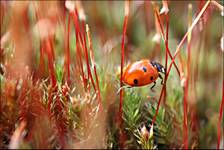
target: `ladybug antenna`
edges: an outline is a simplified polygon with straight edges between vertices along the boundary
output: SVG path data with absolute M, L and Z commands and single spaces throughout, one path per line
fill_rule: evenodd
M 122 89 L 129 88 L 133 88 L 129 85 L 125 85 L 125 86 L 120 87 L 117 92 L 117 94 L 119 94 L 121 90 Z
M 160 63 L 153 61 L 151 61 L 151 63 L 153 66 L 154 67 L 159 71 L 157 72 L 160 72 L 164 74 L 165 74 L 166 70 L 167 69 L 163 67 Z

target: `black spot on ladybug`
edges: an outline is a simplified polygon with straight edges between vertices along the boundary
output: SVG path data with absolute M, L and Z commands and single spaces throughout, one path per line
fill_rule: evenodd
M 138 84 L 138 80 L 136 79 L 134 79 L 134 84 L 137 85 Z
M 151 75 L 150 80 L 153 80 L 153 76 L 152 77 Z
M 143 67 L 143 71 L 146 72 L 147 72 L 147 71 L 146 67 Z

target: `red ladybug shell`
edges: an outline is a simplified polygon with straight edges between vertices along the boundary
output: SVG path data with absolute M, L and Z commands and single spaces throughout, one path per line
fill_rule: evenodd
M 129 65 L 128 66 L 124 72 L 123 75 L 123 82 L 131 86 L 143 86 L 149 84 L 153 82 L 158 78 L 159 74 L 156 68 L 152 66 L 152 65 L 149 60 L 145 59 L 143 60 L 137 61 Z

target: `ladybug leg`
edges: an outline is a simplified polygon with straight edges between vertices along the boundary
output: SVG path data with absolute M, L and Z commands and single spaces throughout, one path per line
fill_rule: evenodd
M 162 86 L 164 83 L 163 84 L 163 79 L 161 75 L 159 73 L 159 77 L 162 81 L 161 82 Z
M 154 81 L 154 83 L 152 87 L 151 88 L 152 91 L 155 85 L 156 85 L 156 81 Z
M 131 86 L 127 85 L 123 86 L 122 87 L 118 89 L 117 94 L 119 94 L 121 90 L 122 89 L 129 88 L 133 88 Z

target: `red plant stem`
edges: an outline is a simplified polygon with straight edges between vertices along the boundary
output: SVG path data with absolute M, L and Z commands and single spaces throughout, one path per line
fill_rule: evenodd
M 188 127 L 187 112 L 187 106 L 188 108 L 187 103 L 188 88 L 188 82 L 187 80 L 189 79 L 186 79 L 186 83 L 184 89 L 184 101 L 183 106 L 184 104 L 183 108 L 184 106 L 184 112 L 183 127 L 183 140 L 184 148 L 187 149 L 188 147 Z
M 76 44 L 77 42 L 76 47 L 77 57 L 77 61 L 80 66 L 81 74 L 83 80 L 85 91 L 87 87 L 87 85 L 86 78 L 84 72 L 83 65 L 82 56 L 82 52 L 80 48 L 80 44 L 79 39 L 77 33 L 76 36 Z
M 184 148 L 187 149 L 188 147 L 188 121 L 187 114 L 188 104 L 187 102 L 189 90 L 189 81 L 190 77 L 189 77 L 191 73 L 190 72 L 191 56 L 191 38 L 192 32 L 188 32 L 191 34 L 188 34 L 187 51 L 187 66 L 186 81 L 184 87 L 184 94 L 183 105 L 184 111 L 183 128 L 183 140 Z M 189 28 L 192 23 L 191 20 L 191 15 L 189 15 L 189 25 L 188 24 Z M 189 14 L 191 13 L 191 10 L 192 12 L 190 5 L 189 7 L 189 12 L 190 10 Z
M 78 13 L 77 9 L 75 7 L 74 16 L 75 16 L 76 28 L 78 29 L 77 32 L 78 36 L 80 40 L 80 42 L 84 50 L 85 45 L 84 47 L 84 43 L 81 32 L 82 32 L 79 24 Z
M 188 35 L 193 29 L 195 25 L 196 25 L 200 18 L 208 7 L 210 3 L 210 1 L 207 1 L 206 3 L 196 18 L 186 33 L 179 44 L 176 50 L 173 58 L 168 70 L 169 70 L 168 73 L 169 75 L 169 72 L 172 66 L 175 61 L 175 59 L 180 50 L 181 45 L 182 46 Z
M 56 85 L 56 78 L 54 70 L 53 56 L 51 52 L 54 51 L 50 49 L 52 48 L 50 43 L 50 39 L 49 38 L 45 40 L 44 41 L 46 50 L 48 58 L 48 64 L 50 76 L 52 85 L 54 88 Z
M 92 83 L 93 87 L 96 93 L 96 88 L 92 75 L 90 67 L 88 55 L 86 43 L 86 39 L 85 28 L 85 23 L 83 19 L 82 24 L 82 30 L 83 28 L 82 32 L 84 41 L 84 49 L 86 61 L 88 76 L 88 78 L 89 76 Z
M 53 36 L 49 36 L 50 48 L 51 53 L 53 61 L 55 61 L 55 57 L 54 48 L 54 38 L 53 37 L 55 36 L 51 35 Z
M 76 24 L 76 28 L 79 29 L 77 33 L 80 40 L 82 44 L 82 46 L 84 50 L 86 60 L 87 72 L 88 72 L 87 81 L 89 80 L 89 76 L 91 81 L 91 82 L 96 93 L 96 88 L 94 82 L 91 72 L 89 62 L 88 54 L 86 45 L 86 41 L 85 28 L 85 23 L 83 19 L 82 22 L 82 30 L 80 30 L 78 18 L 78 12 L 76 8 L 75 10 L 74 17 Z M 83 34 L 83 39 L 82 37 Z
M 86 28 L 87 36 L 89 40 L 90 55 L 91 61 L 94 69 L 94 73 L 96 81 L 97 88 L 97 92 L 99 103 L 100 111 L 102 108 L 101 109 L 102 106 L 101 95 L 100 91 L 98 78 L 96 68 L 94 55 L 92 46 L 92 42 L 89 29 L 88 25 L 86 25 Z
M 84 72 L 82 58 L 82 52 L 80 48 L 80 43 L 81 37 L 79 36 L 80 30 L 79 26 L 78 25 L 77 12 L 75 11 L 71 14 L 73 14 L 73 20 L 75 28 L 76 40 L 76 46 L 77 58 L 78 56 L 77 62 L 79 62 L 81 73 L 82 78 L 85 90 L 87 89 L 87 84 Z
M 96 67 L 94 64 L 94 72 L 96 80 L 97 87 L 97 91 L 99 100 L 100 108 L 102 107 L 101 93 L 100 90 L 99 86 L 99 82 L 96 69 Z
M 182 39 L 178 46 L 176 50 L 173 58 L 172 61 L 169 66 L 167 73 L 167 79 L 170 72 L 172 66 L 175 61 L 177 54 L 179 54 L 180 48 L 183 44 L 187 37 L 191 30 L 192 32 L 193 28 L 199 20 L 200 18 L 208 7 L 210 2 L 211 1 L 207 1 L 207 2 L 204 6 L 203 8 L 199 14 L 196 18 L 194 22 L 193 22 L 191 26 L 188 30 L 187 32 Z
M 124 44 L 125 40 L 125 37 L 127 28 L 128 16 L 125 16 L 124 20 L 123 29 L 122 40 L 121 47 L 122 45 L 121 50 L 121 67 L 120 82 L 120 87 L 124 86 L 123 85 L 123 72 L 124 60 L 125 50 L 124 46 L 125 48 L 125 42 Z M 123 90 L 121 87 L 120 94 L 120 100 L 119 115 L 120 123 L 122 123 L 122 114 L 123 98 Z
M 168 70 L 166 74 L 168 80 L 169 75 L 172 65 L 173 64 L 176 57 L 179 52 L 180 48 L 185 40 L 187 36 L 189 33 L 189 31 L 191 31 L 198 21 L 199 19 L 203 14 L 209 5 L 210 1 L 207 1 L 207 2 L 204 6 L 200 13 L 198 15 L 195 20 L 192 24 L 190 28 L 189 28 L 187 32 L 182 39 L 177 48 L 174 56 L 171 63 L 170 64 Z M 154 116 L 152 121 L 152 125 L 153 125 L 155 121 L 158 114 L 159 107 L 161 102 L 161 100 L 165 87 L 165 85 L 164 85 L 161 91 L 159 99 L 157 106 L 156 112 Z
M 169 17 L 167 13 L 166 18 L 166 32 L 165 45 L 166 49 L 165 64 L 165 68 L 167 68 L 168 58 L 168 50 L 169 52 L 168 43 L 169 29 Z M 165 70 L 165 79 L 164 83 L 165 87 L 165 89 L 164 93 L 165 91 L 164 96 L 164 104 L 166 101 L 166 92 L 167 94 L 166 85 L 167 78 L 166 74 L 167 70 Z
M 222 91 L 222 101 L 220 107 L 219 113 L 219 117 L 217 131 L 217 149 L 221 148 L 220 147 L 221 135 L 222 130 L 221 132 L 222 124 L 221 126 L 222 122 L 223 109 L 224 105 L 224 80 L 223 78 Z
M 184 96 L 183 105 L 184 111 L 183 126 L 183 140 L 184 148 L 187 149 L 188 147 L 188 126 L 187 113 L 188 103 L 187 105 L 188 91 L 188 85 L 189 79 L 187 74 L 186 81 L 184 88 Z
M 159 24 L 162 34 L 163 39 L 165 40 L 165 44 L 166 43 L 166 39 L 168 39 L 168 37 L 167 37 L 164 39 L 164 30 L 162 25 L 161 24 L 160 16 L 159 15 L 156 9 L 155 10 L 155 11 Z M 166 50 L 168 53 L 171 59 L 173 59 L 173 58 L 168 47 L 169 46 L 166 46 Z M 180 76 L 180 73 L 178 68 L 175 62 L 174 65 L 176 69 L 179 76 Z M 166 67 L 166 69 L 167 69 L 167 68 Z
M 123 111 L 123 88 L 122 90 L 123 82 L 123 69 L 124 63 L 125 47 L 125 37 L 127 29 L 127 26 L 129 14 L 129 1 L 125 1 L 125 14 L 123 26 L 122 38 L 121 49 L 121 69 L 120 73 L 121 71 L 120 78 L 120 96 L 119 109 L 119 113 L 118 124 L 120 129 L 119 138 L 119 143 L 121 150 L 124 147 L 125 137 L 123 130 L 122 132 L 123 121 L 122 117 Z
M 85 22 L 86 21 L 82 20 L 82 30 L 80 30 L 78 18 L 78 12 L 76 8 L 74 14 L 74 19 L 76 27 L 77 31 L 76 29 L 79 38 L 82 44 L 84 51 L 87 69 L 88 74 L 87 79 L 88 82 L 90 76 L 90 78 L 91 82 L 95 91 L 96 91 L 96 87 L 92 76 L 91 70 L 90 68 L 88 55 L 86 43 L 85 27 Z M 82 37 L 83 35 L 83 39 Z
M 165 88 L 165 84 L 162 88 L 159 99 L 157 106 L 155 115 L 154 116 L 152 121 L 152 125 L 154 125 L 156 118 L 158 114 L 158 112 L 162 98 L 163 93 L 164 93 Z

